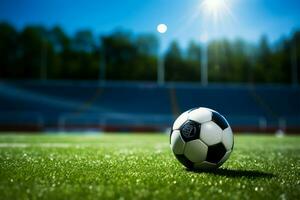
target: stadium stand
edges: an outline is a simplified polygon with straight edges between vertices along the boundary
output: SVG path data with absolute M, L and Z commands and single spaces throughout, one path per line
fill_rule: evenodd
M 14 82 L 0 82 L 0 130 L 23 130 L 40 131 L 59 130 L 63 131 L 72 130 L 93 130 L 116 131 L 163 131 L 170 127 L 176 117 L 182 112 L 194 107 L 207 107 L 217 110 L 227 118 L 236 131 L 275 131 L 279 129 L 290 132 L 300 131 L 300 89 L 287 86 L 273 86 L 229 85 L 212 85 L 205 87 L 194 84 L 167 84 L 163 86 L 159 86 L 153 83 L 139 83 L 113 82 L 109 83 L 52 81 L 45 82 L 35 81 L 18 81 Z

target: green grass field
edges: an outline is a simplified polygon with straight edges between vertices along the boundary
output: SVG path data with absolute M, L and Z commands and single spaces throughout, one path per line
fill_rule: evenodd
M 165 135 L 128 135 L 114 134 L 112 135 L 86 136 L 46 135 L 27 136 L 21 135 L 0 135 L 0 189 L 1 199 L 105 199 L 250 199 L 300 199 L 300 137 L 290 137 L 278 138 L 270 136 L 235 136 L 235 149 L 229 160 L 219 170 L 208 172 L 194 172 L 186 170 L 173 156 L 169 147 L 169 138 Z

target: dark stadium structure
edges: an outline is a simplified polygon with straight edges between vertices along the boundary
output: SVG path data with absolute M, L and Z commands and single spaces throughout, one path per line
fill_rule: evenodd
M 166 131 L 180 113 L 195 107 L 207 107 L 218 111 L 226 117 L 235 131 L 272 132 L 279 130 L 292 133 L 300 130 L 300 88 L 282 85 L 246 85 L 214 84 L 204 87 L 197 84 L 175 84 L 169 83 L 162 86 L 152 83 L 108 82 L 103 83 L 99 82 L 69 81 L 1 81 L 0 86 L 0 131 L 74 131 L 78 130 L 105 131 Z

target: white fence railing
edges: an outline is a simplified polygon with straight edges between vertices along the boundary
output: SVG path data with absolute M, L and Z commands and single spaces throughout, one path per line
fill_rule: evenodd
M 40 112 L 26 111 L 19 112 L 17 111 L 0 111 L 0 126 L 4 126 L 8 125 L 12 126 L 35 125 L 33 126 L 48 129 L 51 123 L 51 128 L 58 129 L 62 131 L 66 130 L 68 127 L 79 126 L 87 129 L 91 126 L 103 127 L 110 126 L 137 126 L 170 127 L 175 119 L 175 117 L 171 115 L 153 115 L 143 114 L 121 113 L 115 113 L 99 114 L 95 113 L 77 114 L 65 113 L 54 116 L 49 116 Z M 256 127 L 260 131 L 264 131 L 271 127 L 283 131 L 293 127 L 300 128 L 300 116 L 296 116 L 275 118 L 267 118 L 263 116 L 250 116 L 232 115 L 227 118 L 231 126 L 248 127 Z

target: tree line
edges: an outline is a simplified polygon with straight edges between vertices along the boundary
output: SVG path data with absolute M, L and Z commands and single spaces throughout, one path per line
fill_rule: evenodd
M 116 31 L 108 35 L 95 36 L 90 30 L 81 30 L 70 36 L 60 27 L 46 28 L 42 26 L 28 26 L 21 30 L 17 30 L 13 25 L 6 23 L 0 23 L 0 79 L 10 79 L 76 80 L 100 80 L 157 81 L 157 67 L 159 60 L 159 40 L 154 34 L 142 34 L 136 35 L 126 31 Z M 289 37 L 285 37 L 271 44 L 266 36 L 262 36 L 260 40 L 254 44 L 240 39 L 232 40 L 222 39 L 210 41 L 207 45 L 208 73 L 209 82 L 267 83 L 284 83 L 289 84 L 299 82 L 300 68 L 298 70 L 300 54 L 300 31 L 296 31 Z M 203 45 L 197 42 L 193 41 L 183 50 L 177 41 L 173 41 L 162 56 L 164 61 L 166 81 L 183 82 L 199 82 L 201 77 L 201 64 Z

